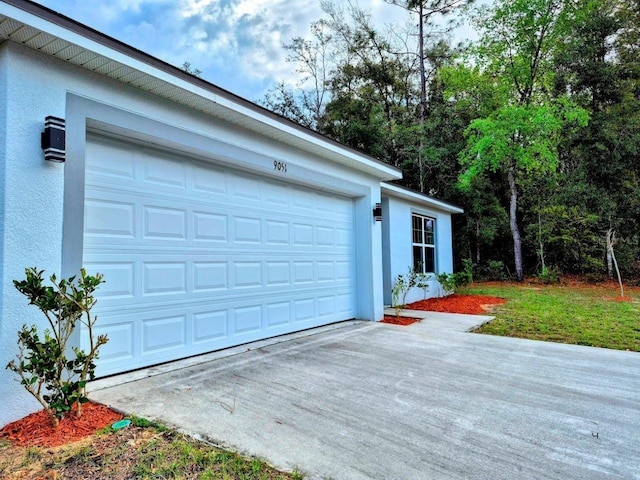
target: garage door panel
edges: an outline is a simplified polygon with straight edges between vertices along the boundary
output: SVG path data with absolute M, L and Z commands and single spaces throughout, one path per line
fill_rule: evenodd
M 192 177 L 193 193 L 198 196 L 204 199 L 210 198 L 215 199 L 222 197 L 226 197 L 228 192 L 228 184 L 226 171 L 211 165 L 207 165 L 194 161 L 192 173 Z
M 167 262 L 144 262 L 142 270 L 143 285 L 142 296 L 187 294 L 187 266 L 186 262 Z
M 132 318 L 129 322 L 123 319 L 111 322 L 101 316 L 99 321 L 94 328 L 94 333 L 96 337 L 100 335 L 108 335 L 109 341 L 100 348 L 99 359 L 100 364 L 113 363 L 124 363 L 134 357 L 134 335 L 135 323 Z M 82 347 L 88 350 L 89 344 Z
M 98 292 L 99 332 L 111 336 L 98 363 L 98 375 L 107 375 L 355 317 L 355 289 L 354 207 L 351 199 L 202 162 L 131 145 L 92 138 L 87 148 L 85 207 L 84 264 L 87 269 L 104 273 L 106 282 Z
M 95 334 L 108 334 L 110 340 L 101 350 L 99 362 L 99 375 L 132 369 L 178 359 L 293 331 L 322 325 L 343 319 L 341 312 L 350 302 L 348 293 L 326 295 L 312 298 L 304 297 L 269 301 L 259 304 L 249 302 L 227 303 L 225 308 L 213 308 L 207 305 L 195 306 L 187 309 L 167 306 L 157 311 L 136 312 L 129 315 L 102 315 Z
M 255 177 L 251 177 L 239 174 L 232 175 L 232 187 L 231 192 L 233 200 L 246 201 L 252 204 L 259 204 L 261 201 L 261 191 L 260 182 Z
M 227 309 L 216 309 L 197 312 L 193 314 L 193 344 L 197 345 L 205 343 L 218 342 L 228 337 L 229 327 L 228 329 L 229 319 L 229 313 Z
M 261 219 L 256 217 L 234 216 L 232 221 L 231 238 L 234 243 L 255 244 L 262 244 L 262 232 Z
M 202 293 L 217 292 L 229 289 L 229 275 L 228 262 L 218 261 L 195 261 L 193 264 L 193 292 L 196 294 L 202 292 Z
M 101 303 L 109 299 L 120 300 L 128 298 L 134 299 L 135 295 L 135 281 L 136 277 L 135 268 L 135 262 L 128 261 L 116 262 L 108 262 L 85 262 L 84 267 L 89 273 L 99 272 L 103 274 L 109 281 L 102 284 L 100 288 L 100 297 Z
M 103 138 L 100 142 L 91 142 L 86 145 L 86 174 L 88 181 L 98 176 L 103 181 L 111 181 L 121 185 L 124 182 L 132 183 L 135 178 L 135 155 L 132 150 L 124 150 L 116 143 Z
M 95 198 L 88 198 L 85 204 L 85 237 L 95 237 L 107 242 L 107 238 L 130 239 L 135 239 L 135 225 L 136 209 L 135 204 L 131 203 L 102 200 Z
M 273 183 L 267 181 L 262 184 L 264 202 L 272 208 L 281 209 L 289 207 L 290 203 L 290 191 L 281 184 Z
M 144 218 L 143 223 L 143 239 L 187 240 L 187 219 L 188 213 L 186 209 L 182 209 L 156 206 L 148 206 L 144 205 L 142 209 Z
M 151 155 L 143 153 L 138 153 L 136 157 L 136 161 L 143 166 L 142 179 L 145 184 L 149 185 L 150 189 L 154 191 L 158 189 L 182 192 L 186 190 L 187 186 L 187 177 L 188 173 L 187 164 L 176 162 L 174 158 L 164 157 L 159 154 Z
M 187 315 L 166 316 L 162 316 L 158 318 L 150 318 L 142 320 L 142 355 L 175 349 L 185 349 L 186 343 Z
M 268 297 L 283 291 L 287 294 L 327 289 L 335 291 L 354 289 L 352 261 L 348 256 L 343 259 L 322 261 L 289 260 L 285 257 L 259 261 L 248 255 L 233 259 L 229 255 L 217 256 L 197 255 L 185 261 L 167 261 L 164 255 L 146 255 L 142 253 L 125 253 L 116 255 L 94 255 L 94 261 L 84 262 L 88 271 L 104 273 L 107 282 L 100 288 L 100 307 L 155 303 L 159 301 L 158 296 L 164 302 L 184 302 L 211 299 L 218 301 L 245 295 L 263 295 Z M 114 261 L 119 256 L 123 261 Z
M 328 225 L 320 219 L 287 214 L 288 221 L 283 220 L 283 213 L 255 211 L 255 215 L 247 215 L 247 209 L 239 209 L 235 206 L 227 208 L 223 205 L 198 205 L 196 210 L 192 205 L 174 200 L 154 198 L 153 202 L 120 193 L 92 190 L 87 193 L 85 205 L 85 238 L 90 243 L 113 243 L 120 245 L 123 238 L 141 241 L 155 241 L 168 245 L 172 242 L 238 242 L 250 244 L 309 246 L 313 245 L 329 247 L 334 246 L 351 248 L 352 224 L 331 219 L 332 225 Z
M 224 243 L 228 242 L 229 236 L 229 218 L 226 214 L 215 212 L 195 211 L 192 213 L 193 225 L 193 238 L 195 242 L 211 242 Z

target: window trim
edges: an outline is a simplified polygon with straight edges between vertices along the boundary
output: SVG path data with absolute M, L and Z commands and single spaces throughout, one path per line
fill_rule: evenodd
M 423 260 L 427 249 L 433 250 L 433 271 L 426 271 L 426 262 L 422 261 L 422 267 L 418 273 L 429 274 L 435 274 L 437 271 L 437 240 L 437 220 L 434 216 L 412 211 L 411 214 L 411 233 L 412 257 L 414 268 L 416 268 L 416 263 L 415 248 L 417 247 L 421 249 Z M 422 242 L 415 242 L 414 231 L 414 219 L 418 217 L 421 221 L 421 232 Z M 427 243 L 425 234 L 429 231 L 424 227 L 427 220 L 431 221 L 433 226 L 431 232 L 432 239 L 433 243 Z

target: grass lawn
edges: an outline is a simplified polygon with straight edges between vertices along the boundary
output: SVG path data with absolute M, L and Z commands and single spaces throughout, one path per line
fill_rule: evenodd
M 277 471 L 259 459 L 242 457 L 234 453 L 222 450 L 138 418 L 133 418 L 133 424 L 128 428 L 115 432 L 107 428 L 85 439 L 58 447 L 46 448 L 31 447 L 27 448 L 15 447 L 0 438 L 0 478 L 16 480 L 39 479 L 66 479 L 70 480 L 91 479 L 97 480 L 162 479 L 174 478 L 180 479 L 263 480 L 303 480 L 303 475 L 297 472 L 287 473 Z
M 476 332 L 481 333 L 625 350 L 640 351 L 640 288 L 625 288 L 625 297 L 629 297 L 631 301 L 620 301 L 615 298 L 620 293 L 615 284 L 581 284 L 576 282 L 560 285 L 546 285 L 531 283 L 478 283 L 460 290 L 460 293 L 490 295 L 508 299 L 507 303 L 497 307 L 493 313 L 496 319 L 480 327 Z

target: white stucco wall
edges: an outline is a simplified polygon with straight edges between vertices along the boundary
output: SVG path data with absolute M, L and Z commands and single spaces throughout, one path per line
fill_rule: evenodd
M 3 197 L 3 219 L 2 244 L 3 248 L 0 338 L 0 398 L 4 407 L 0 410 L 0 425 L 39 408 L 39 404 L 22 389 L 15 374 L 3 368 L 16 354 L 17 332 L 24 323 L 36 323 L 44 326 L 39 313 L 12 285 L 12 279 L 24 279 L 24 269 L 29 266 L 59 272 L 61 263 L 63 182 L 64 166 L 43 161 L 43 153 L 40 147 L 40 134 L 43 128 L 44 119 L 48 114 L 64 117 L 65 109 L 64 94 L 52 95 L 43 83 L 46 77 L 42 71 L 35 73 L 20 66 L 20 60 L 9 45 L 4 44 L 0 46 L 0 55 L 5 70 L 6 88 L 6 114 L 4 156 L 2 163 L 4 168 Z
M 372 208 L 380 199 L 379 179 L 298 150 L 198 112 L 151 95 L 17 44 L 6 42 L 0 46 L 0 93 L 6 101 L 6 110 L 0 114 L 0 126 L 5 135 L 0 141 L 0 178 L 4 181 L 0 203 L 3 215 L 1 255 L 2 281 L 0 292 L 0 399 L 4 403 L 0 413 L 0 426 L 40 408 L 15 380 L 16 376 L 3 368 L 16 354 L 17 332 L 23 323 L 44 325 L 40 314 L 12 285 L 12 280 L 24 278 L 24 267 L 33 266 L 51 272 L 72 274 L 80 267 L 82 247 L 83 144 L 86 123 L 104 118 L 85 118 L 84 105 L 95 105 L 94 112 L 117 112 L 109 118 L 138 118 L 141 130 L 152 122 L 160 126 L 157 132 L 123 132 L 139 137 L 166 143 L 165 133 L 183 132 L 202 147 L 195 145 L 194 149 L 216 162 L 216 152 L 207 152 L 205 147 L 213 141 L 247 152 L 247 167 L 264 175 L 271 174 L 266 166 L 259 167 L 260 159 L 278 159 L 287 161 L 290 177 L 278 178 L 334 190 L 355 197 L 357 242 L 356 251 L 358 318 L 380 320 L 383 314 L 382 244 L 380 223 L 373 220 Z M 44 161 L 39 139 L 47 115 L 65 118 L 67 123 L 67 163 L 59 164 Z
M 5 177 L 7 126 L 6 122 L 7 116 L 7 63 L 6 56 L 2 54 L 2 45 L 0 45 L 0 185 L 0 218 L 5 218 L 4 205 L 4 187 Z M 4 260 L 4 242 L 0 240 L 0 275 L 3 270 Z M 2 293 L 4 289 L 4 285 L 0 282 L 0 320 L 2 317 Z M 0 239 L 4 238 L 4 229 L 3 222 L 0 221 Z M 0 324 L 0 349 L 2 346 L 2 330 Z M 3 109 L 1 106 L 6 106 Z
M 405 274 L 413 264 L 412 237 L 412 228 L 411 215 L 415 213 L 431 217 L 436 220 L 436 273 L 453 273 L 453 263 L 451 214 L 424 204 L 386 195 L 383 199 L 383 245 L 384 299 L 385 305 L 392 305 L 392 299 L 391 291 L 394 281 L 398 275 Z M 444 291 L 434 277 L 429 283 L 429 288 L 426 295 L 427 298 L 442 296 Z M 406 302 L 410 303 L 425 298 L 425 293 L 422 289 L 414 288 L 407 295 Z

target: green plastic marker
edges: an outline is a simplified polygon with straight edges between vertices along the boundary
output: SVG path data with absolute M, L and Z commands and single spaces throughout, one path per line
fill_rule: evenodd
M 112 424 L 111 428 L 114 430 L 119 430 L 127 427 L 131 424 L 131 420 L 127 419 L 123 419 Z

